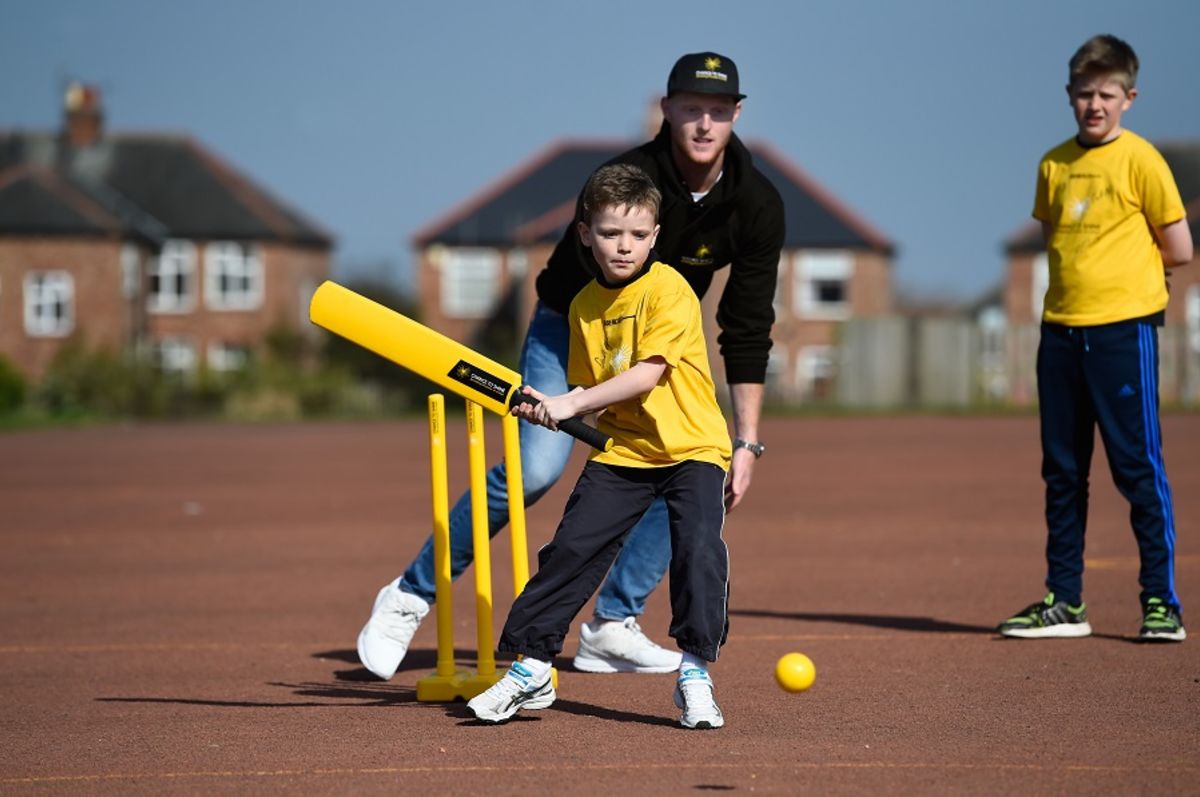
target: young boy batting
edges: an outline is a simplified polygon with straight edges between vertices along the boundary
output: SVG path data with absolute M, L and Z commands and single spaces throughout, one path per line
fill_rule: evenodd
M 1015 638 L 1082 637 L 1091 634 L 1082 592 L 1089 471 L 1096 425 L 1099 429 L 1116 486 L 1131 505 L 1131 522 L 1139 550 L 1143 640 L 1183 641 L 1186 636 L 1176 587 L 1174 562 L 1176 530 L 1162 450 L 1158 413 L 1158 334 L 1168 300 L 1164 269 L 1185 264 L 1193 258 L 1193 244 L 1179 192 L 1166 162 L 1151 144 L 1120 125 L 1137 94 L 1138 57 L 1126 42 L 1104 34 L 1089 40 L 1071 57 L 1067 90 L 1078 134 L 1046 153 L 1040 164 L 1033 214 L 1042 224 L 1048 255 L 1049 275 L 1037 362 L 1047 526 L 1048 596 L 999 624 L 999 633 Z
M 673 697 L 685 728 L 718 728 L 724 724 L 706 664 L 715 661 L 727 635 L 728 553 L 722 537 L 724 483 L 731 456 L 731 444 L 724 418 L 716 401 L 696 294 L 677 270 L 649 259 L 659 229 L 656 222 L 662 196 L 648 175 L 635 165 L 619 164 L 600 168 L 585 186 L 579 236 L 590 249 L 599 271 L 570 304 L 568 382 L 576 387 L 561 396 L 546 396 L 526 388 L 541 403 L 514 408 L 514 413 L 553 430 L 562 420 L 603 410 L 596 425 L 614 441 L 611 451 L 592 453 L 569 499 L 553 540 L 539 552 L 539 569 L 513 605 L 500 638 L 499 650 L 522 656 L 496 684 L 467 704 L 479 720 L 503 722 L 520 709 L 542 709 L 554 703 L 550 661 L 560 652 L 571 622 L 596 590 L 633 526 L 656 498 L 663 495 L 668 507 L 672 553 L 670 576 L 672 621 L 669 632 L 684 653 Z

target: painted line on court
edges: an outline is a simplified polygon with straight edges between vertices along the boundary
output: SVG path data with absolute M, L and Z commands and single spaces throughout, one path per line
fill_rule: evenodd
M 284 777 L 386 775 L 412 774 L 451 774 L 494 773 L 503 774 L 574 771 L 579 772 L 628 771 L 716 771 L 735 770 L 754 774 L 754 770 L 830 770 L 1016 771 L 1095 774 L 1147 773 L 1178 774 L 1200 774 L 1200 767 L 1189 765 L 1174 766 L 1154 765 L 1123 766 L 1074 764 L 917 762 L 916 763 L 869 762 L 789 763 L 758 762 L 718 763 L 645 763 L 522 765 L 498 766 L 429 766 L 362 768 L 332 768 L 228 771 L 193 771 L 150 773 L 106 773 L 71 775 L 54 775 L 0 778 L 0 784 L 9 785 L 28 784 L 199 779 L 242 779 Z
M 1135 571 L 1140 568 L 1140 559 L 1136 556 L 1121 556 L 1113 557 L 1085 558 L 1085 569 L 1114 570 L 1122 570 Z M 1200 564 L 1200 555 L 1188 554 L 1190 555 L 1175 555 L 1175 567 Z

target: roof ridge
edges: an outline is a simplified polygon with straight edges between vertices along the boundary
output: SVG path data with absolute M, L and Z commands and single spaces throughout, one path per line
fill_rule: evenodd
M 8 174 L 8 179 L 0 181 L 0 191 L 25 178 L 35 181 L 65 205 L 73 210 L 100 229 L 110 233 L 125 233 L 122 219 L 90 195 L 72 180 L 49 168 L 31 163 L 22 163 L 0 173 L 0 179 Z
M 505 172 L 481 190 L 474 192 L 466 199 L 459 202 L 448 211 L 411 234 L 410 239 L 414 246 L 423 246 L 447 228 L 469 216 L 565 152 L 582 148 L 609 148 L 616 144 L 620 146 L 627 144 L 626 139 L 586 139 L 567 137 L 553 139 L 538 151 Z
M 189 136 L 184 139 L 184 146 L 191 150 L 219 183 L 229 190 L 234 199 L 238 201 L 252 214 L 283 240 L 294 236 L 293 225 L 273 204 L 278 204 L 264 191 L 215 153 L 208 150 L 193 138 Z
M 821 205 L 850 228 L 856 232 L 874 248 L 888 252 L 895 250 L 895 244 L 882 232 L 803 169 L 765 141 L 756 140 L 744 142 L 752 153 L 761 153 L 777 168 Z

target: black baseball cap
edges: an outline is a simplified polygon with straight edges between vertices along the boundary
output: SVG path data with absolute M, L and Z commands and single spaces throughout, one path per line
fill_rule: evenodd
M 667 86 L 667 96 L 680 92 L 688 92 L 731 96 L 740 101 L 746 96 L 740 93 L 737 67 L 732 59 L 713 52 L 702 52 L 683 55 L 677 60 L 670 73 Z

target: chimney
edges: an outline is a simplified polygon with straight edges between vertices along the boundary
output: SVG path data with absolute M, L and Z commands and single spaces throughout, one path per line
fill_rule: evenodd
M 101 109 L 100 92 L 96 86 L 84 84 L 76 81 L 68 86 L 64 99 L 64 135 L 69 145 L 74 148 L 81 148 L 90 146 L 99 140 L 102 130 L 103 114 Z

